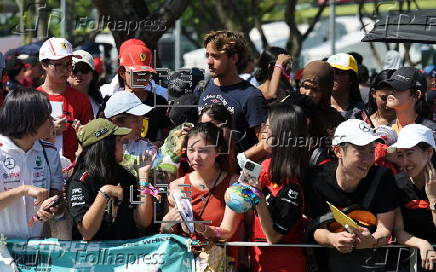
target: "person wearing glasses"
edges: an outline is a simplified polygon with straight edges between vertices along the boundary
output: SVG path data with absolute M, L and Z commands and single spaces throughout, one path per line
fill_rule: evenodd
M 372 123 L 376 128 L 382 125 L 389 125 L 395 118 L 395 111 L 391 108 L 387 107 L 387 98 L 392 92 L 392 88 L 388 85 L 383 83 L 383 81 L 391 77 L 395 69 L 386 69 L 377 74 L 371 86 L 369 101 L 367 105 L 368 112 Z
M 73 69 L 68 79 L 68 81 L 72 87 L 87 95 L 91 104 L 93 112 L 93 116 L 96 117 L 100 106 L 103 100 L 103 98 L 98 88 L 98 74 L 95 70 L 95 64 L 93 58 L 91 54 L 83 50 L 77 50 L 72 53 L 82 57 L 80 58 L 73 57 Z
M 48 94 L 50 103 L 54 109 L 52 114 L 56 119 L 54 123 L 55 132 L 57 136 L 62 136 L 62 138 L 57 137 L 56 142 L 56 146 L 62 148 L 63 155 L 71 161 L 75 161 L 75 154 L 78 147 L 76 132 L 72 125 L 74 120 L 78 120 L 82 124 L 87 124 L 92 117 L 92 109 L 88 97 L 68 84 L 67 80 L 72 70 L 72 57 L 81 58 L 81 56 L 73 54 L 72 46 L 65 38 L 49 38 L 42 46 L 39 52 L 39 60 L 45 72 L 46 76 L 43 84 L 36 89 Z

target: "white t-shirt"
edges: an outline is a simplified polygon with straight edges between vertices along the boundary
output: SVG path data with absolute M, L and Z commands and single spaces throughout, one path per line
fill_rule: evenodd
M 111 96 L 115 93 L 124 90 L 119 87 L 118 76 L 116 75 L 112 80 L 110 84 L 105 84 L 100 87 L 100 91 L 103 97 L 107 96 L 107 95 Z M 157 95 L 161 95 L 162 96 L 167 100 L 168 100 L 168 90 L 165 88 L 157 84 L 152 80 L 151 80 L 149 85 L 146 86 L 145 89 L 150 92 L 153 92 L 153 88 L 154 89 Z
M 32 185 L 36 187 L 61 190 L 64 184 L 59 155 L 55 147 L 50 143 L 36 141 L 33 146 L 29 151 L 25 152 L 11 141 L 9 137 L 0 136 L 0 193 L 24 185 Z M 20 239 L 37 238 L 41 236 L 43 223 L 37 221 L 32 227 L 28 227 L 27 223 L 36 213 L 39 208 L 34 206 L 34 198 L 30 196 L 24 196 L 0 211 L 0 233 L 2 233 L 9 239 Z M 45 150 L 47 158 L 43 155 Z

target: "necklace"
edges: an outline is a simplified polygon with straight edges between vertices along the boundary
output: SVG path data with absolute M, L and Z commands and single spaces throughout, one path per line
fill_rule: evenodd
M 215 188 L 216 184 L 218 181 L 222 173 L 222 171 L 221 169 L 216 179 L 215 180 L 212 188 L 210 188 L 208 193 L 207 196 L 202 198 L 203 206 L 201 210 L 198 214 L 199 217 L 201 217 L 204 212 L 204 211 Z

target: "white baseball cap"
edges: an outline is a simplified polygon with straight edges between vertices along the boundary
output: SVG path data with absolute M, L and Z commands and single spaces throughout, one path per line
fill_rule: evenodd
M 71 43 L 64 38 L 50 38 L 44 42 L 41 47 L 39 53 L 39 61 L 46 60 L 44 59 L 54 60 L 58 60 L 68 56 L 74 56 L 72 47 Z M 76 58 L 81 58 L 81 56 L 77 54 Z
M 423 125 L 419 124 L 410 124 L 403 127 L 400 131 L 397 142 L 389 147 L 388 150 L 390 152 L 394 152 L 398 148 L 411 148 L 415 146 L 420 142 L 424 142 L 435 148 L 435 143 L 433 131 L 427 127 Z
M 334 137 L 332 143 L 333 146 L 337 145 L 341 143 L 349 143 L 360 146 L 363 146 L 382 138 L 379 136 L 375 135 L 374 131 L 368 124 L 361 120 L 357 119 L 349 119 L 339 124 L 335 131 Z
M 110 118 L 116 115 L 123 113 L 127 113 L 132 114 L 138 116 L 144 115 L 152 110 L 153 108 L 142 103 L 138 97 L 134 94 L 127 91 L 119 91 L 110 97 L 106 104 L 106 109 L 105 107 L 104 113 L 106 118 Z
M 73 52 L 73 65 L 80 62 L 83 62 L 89 65 L 92 69 L 93 70 L 95 70 L 95 65 L 94 60 L 91 54 L 84 50 L 77 50 Z M 76 56 L 80 56 L 82 58 L 77 58 Z

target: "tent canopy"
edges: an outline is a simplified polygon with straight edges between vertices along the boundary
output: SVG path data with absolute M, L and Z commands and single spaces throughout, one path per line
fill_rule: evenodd
M 374 27 L 362 40 L 362 42 L 377 42 L 400 43 L 415 43 L 436 44 L 436 9 L 430 9 L 428 10 L 418 10 L 400 13 L 398 11 L 389 13 L 378 21 L 376 23 Z

